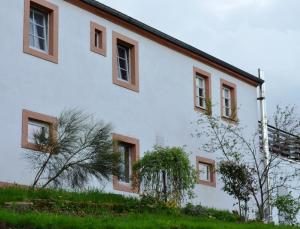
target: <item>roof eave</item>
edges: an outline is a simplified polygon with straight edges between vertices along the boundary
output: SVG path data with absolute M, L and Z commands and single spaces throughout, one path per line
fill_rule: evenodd
M 188 44 L 160 31 L 137 20 L 112 8 L 94 0 L 64 0 L 71 3 L 82 2 L 89 5 L 110 15 L 128 23 L 153 35 L 165 40 L 170 43 L 188 51 L 196 55 L 225 69 L 227 69 L 231 72 L 235 73 L 245 78 L 245 80 L 249 80 L 253 82 L 253 85 L 257 86 L 265 82 L 261 79 L 249 73 L 230 64 L 209 54 L 198 49 Z

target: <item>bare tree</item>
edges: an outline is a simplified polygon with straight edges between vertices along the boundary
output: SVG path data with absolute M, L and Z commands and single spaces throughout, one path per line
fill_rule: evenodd
M 44 188 L 50 185 L 57 187 L 67 185 L 76 188 L 82 187 L 93 177 L 99 180 L 106 179 L 110 179 L 111 175 L 116 174 L 118 170 L 117 166 L 119 159 L 119 155 L 112 150 L 111 125 L 100 122 L 93 123 L 92 116 L 84 114 L 82 111 L 73 109 L 62 112 L 58 119 L 56 139 L 50 139 L 44 131 L 34 133 L 34 142 L 43 153 L 31 150 L 26 152 L 26 156 L 36 173 L 32 186 L 34 188 L 37 186 Z
M 252 175 L 253 180 L 252 184 L 249 188 L 255 203 L 257 212 L 258 219 L 262 220 L 265 219 L 268 199 L 275 195 L 278 188 L 281 187 L 297 189 L 300 187 L 291 186 L 290 182 L 297 176 L 299 176 L 299 171 L 291 166 L 290 165 L 290 161 L 282 159 L 280 154 L 271 153 L 269 162 L 265 165 L 263 155 L 260 138 L 260 132 L 259 128 L 252 137 L 246 137 L 245 134 L 247 127 L 243 127 L 238 123 L 222 122 L 220 117 L 216 117 L 209 115 L 201 115 L 197 122 L 199 127 L 196 131 L 196 136 L 206 139 L 205 143 L 202 145 L 202 149 L 209 153 L 221 152 L 222 160 L 235 161 L 246 166 Z M 289 109 L 278 109 L 272 118 L 276 121 L 278 126 L 284 125 L 286 131 L 290 130 L 296 130 L 298 127 L 299 119 L 297 119 L 294 112 L 296 110 L 292 107 Z M 267 189 L 265 188 L 268 181 L 267 176 L 271 177 L 271 182 Z M 289 166 L 289 171 L 281 169 L 286 166 Z

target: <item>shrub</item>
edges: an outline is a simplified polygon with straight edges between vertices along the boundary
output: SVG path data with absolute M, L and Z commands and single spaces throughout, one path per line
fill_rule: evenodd
M 189 203 L 183 208 L 182 209 L 182 213 L 188 215 L 193 216 L 197 216 L 203 218 L 211 218 L 221 220 L 221 221 L 234 222 L 238 221 L 240 219 L 238 215 L 224 210 L 217 210 L 212 208 L 208 208 L 201 205 L 193 205 Z
M 274 202 L 274 206 L 277 207 L 278 210 L 280 215 L 284 218 L 284 222 L 280 222 L 280 223 L 293 225 L 297 224 L 297 219 L 296 217 L 300 209 L 300 204 L 299 199 L 294 198 L 290 193 L 289 194 L 280 196 L 277 196 L 277 197 Z
M 149 152 L 146 152 L 144 157 L 134 165 L 133 169 L 137 173 L 138 179 L 133 186 L 138 187 L 143 196 L 150 196 L 157 201 L 163 201 L 167 203 L 175 202 L 177 206 L 178 206 L 185 196 L 190 197 L 193 195 L 192 189 L 193 190 L 196 180 L 196 173 L 194 169 L 191 165 L 187 154 L 182 148 L 178 147 L 167 148 L 155 146 L 153 151 Z

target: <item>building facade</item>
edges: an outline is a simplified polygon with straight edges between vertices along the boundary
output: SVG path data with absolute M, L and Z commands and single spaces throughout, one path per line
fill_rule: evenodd
M 257 87 L 262 81 L 254 76 L 199 50 L 95 1 L 89 0 L 20 0 L 16 1 L 5 1 L 0 10 L 0 27 L 3 31 L 0 46 L 0 94 L 2 109 L 0 113 L 1 139 L 0 182 L 14 182 L 26 185 L 32 183 L 33 173 L 23 156 L 26 149 L 34 149 L 31 139 L 32 131 L 43 128 L 51 134 L 57 117 L 63 109 L 78 108 L 93 115 L 96 119 L 112 123 L 114 130 L 113 138 L 120 142 L 121 150 L 124 154 L 124 161 L 130 161 L 129 165 L 143 156 L 144 152 L 151 150 L 155 144 L 170 146 L 185 146 L 190 155 L 190 159 L 193 165 L 203 171 L 195 188 L 196 196 L 193 203 L 223 209 L 232 209 L 233 199 L 222 191 L 222 185 L 217 173 L 213 172 L 216 165 L 217 155 L 206 153 L 199 148 L 201 139 L 191 137 L 195 130 L 195 122 L 201 113 L 206 112 L 208 108 L 206 104 L 207 98 L 213 103 L 211 114 L 222 117 L 221 122 L 234 122 L 238 119 L 243 126 L 247 126 L 244 134 L 249 137 L 255 133 L 258 121 L 257 98 Z M 125 168 L 121 177 L 105 184 L 105 190 L 118 193 L 133 193 L 130 183 L 130 168 Z M 99 187 L 103 184 L 94 183 L 90 186 Z

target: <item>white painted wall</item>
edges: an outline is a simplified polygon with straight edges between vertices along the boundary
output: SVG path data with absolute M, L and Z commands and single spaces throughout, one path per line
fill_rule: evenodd
M 113 123 L 115 133 L 131 136 L 139 139 L 141 156 L 155 144 L 157 135 L 164 137 L 166 146 L 186 146 L 187 151 L 192 153 L 191 160 L 194 165 L 196 155 L 207 157 L 215 159 L 216 155 L 203 153 L 200 148 L 200 139 L 190 138 L 196 127 L 190 123 L 197 120 L 197 114 L 194 110 L 193 97 L 193 66 L 199 67 L 212 74 L 212 90 L 213 114 L 220 115 L 220 77 L 237 84 L 237 96 L 240 109 L 238 115 L 242 125 L 248 126 L 244 133 L 249 136 L 254 133 L 257 126 L 257 113 L 256 88 L 249 85 L 213 68 L 203 64 L 105 20 L 61 0 L 49 0 L 59 6 L 59 63 L 55 64 L 27 54 L 23 53 L 23 1 L 17 1 L 4 1 L 0 9 L 0 29 L 1 33 L 0 52 L 0 102 L 1 106 L 0 117 L 0 180 L 28 184 L 32 181 L 33 175 L 29 166 L 24 159 L 24 151 L 21 147 L 21 132 L 22 108 L 50 115 L 57 116 L 65 108 L 79 108 L 95 115 L 97 119 Z M 123 34 L 139 42 L 140 93 L 137 93 L 112 84 L 112 30 Z M 218 179 L 216 188 L 201 185 L 197 185 L 195 189 L 197 196 L 194 202 L 221 209 L 232 209 L 233 200 L 221 190 L 222 186 Z M 90 23 L 91 19 L 107 28 L 107 58 L 90 51 Z M 112 184 L 107 184 L 106 191 L 112 191 Z

